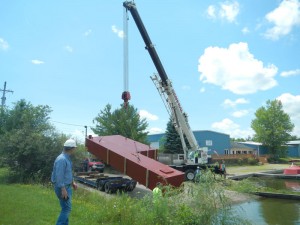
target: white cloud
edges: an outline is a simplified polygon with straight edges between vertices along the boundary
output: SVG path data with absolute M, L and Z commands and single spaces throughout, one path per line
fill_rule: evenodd
M 199 59 L 198 71 L 201 73 L 200 77 L 200 81 L 220 86 L 225 90 L 228 90 L 236 94 L 250 94 L 259 91 L 267 90 L 277 85 L 277 82 L 274 78 L 278 70 L 276 66 L 272 64 L 264 66 L 262 61 L 254 58 L 254 55 L 249 52 L 248 44 L 241 42 L 231 44 L 228 48 L 212 47 L 206 48 L 204 54 Z
M 150 134 L 157 134 L 165 132 L 162 130 L 164 129 L 153 127 L 147 130 L 149 133 Z
M 85 36 L 89 36 L 92 32 L 92 30 L 90 29 L 86 31 L 82 34 Z
M 285 77 L 293 76 L 300 75 L 300 69 L 295 69 L 297 70 L 284 71 L 280 73 L 280 76 Z
M 32 60 L 31 59 L 31 63 L 37 65 L 43 64 L 46 62 L 36 59 Z
M 243 138 L 245 139 L 249 137 L 253 137 L 254 135 L 254 131 L 250 128 L 248 128 L 243 130 L 241 129 L 237 129 L 233 130 L 230 134 L 231 137 L 236 138 Z
M 245 27 L 241 30 L 243 34 L 248 34 L 250 31 L 248 27 Z
M 207 10 L 207 13 L 210 18 L 216 18 L 216 7 L 214 5 L 210 5 Z
M 249 112 L 248 110 L 238 110 L 240 111 L 236 111 L 232 113 L 232 116 L 235 117 L 240 118 L 247 115 Z
M 239 98 L 237 99 L 234 101 L 233 101 L 229 99 L 225 99 L 222 105 L 224 105 L 226 107 L 234 107 L 239 104 L 245 104 L 249 103 L 249 101 L 243 98 Z
M 238 124 L 236 124 L 231 120 L 227 118 L 224 119 L 220 122 L 216 122 L 212 124 L 212 128 L 223 131 L 228 131 L 234 129 L 236 129 L 240 127 Z
M 9 47 L 9 45 L 4 39 L 0 38 L 0 50 L 7 50 Z
M 119 38 L 124 38 L 124 34 L 123 30 L 118 29 L 114 24 L 111 28 L 113 32 L 117 34 Z
M 200 93 L 204 93 L 205 92 L 205 88 L 203 86 L 200 90 Z
M 283 106 L 283 110 L 290 116 L 291 120 L 291 121 L 295 126 L 294 131 L 293 133 L 298 136 L 299 136 L 300 132 L 300 95 L 293 95 L 289 93 L 285 93 L 276 98 L 281 101 Z
M 300 2 L 297 0 L 283 0 L 277 8 L 270 12 L 265 16 L 268 22 L 269 22 L 275 25 L 274 26 L 266 31 L 264 35 L 265 35 L 266 38 L 273 40 L 277 40 L 281 37 L 287 35 L 292 31 L 293 27 L 298 26 L 300 25 Z
M 215 19 L 216 18 L 223 19 L 231 23 L 234 22 L 235 22 L 236 18 L 239 13 L 239 3 L 236 1 L 226 1 L 221 3 L 220 2 L 219 6 L 211 5 L 207 8 L 207 13 L 209 18 Z
M 139 114 L 141 118 L 145 118 L 145 119 L 153 121 L 158 120 L 158 116 L 152 114 L 145 110 L 141 110 L 140 109 Z
M 222 18 L 224 18 L 230 22 L 234 22 L 237 15 L 238 15 L 239 11 L 239 3 L 236 1 L 231 2 L 225 1 L 227 2 L 221 3 L 221 7 L 220 14 Z
M 67 45 L 64 47 L 65 50 L 71 53 L 73 52 L 73 48 L 71 46 Z
M 213 123 L 211 127 L 219 131 L 230 135 L 230 137 L 239 138 L 246 138 L 249 136 L 253 136 L 254 133 L 252 129 L 250 128 L 243 130 L 240 129 L 240 125 L 239 125 L 235 123 L 231 120 L 227 118 L 226 118 L 222 120 L 223 121 Z
M 183 85 L 181 88 L 184 90 L 191 90 L 191 87 L 187 85 Z

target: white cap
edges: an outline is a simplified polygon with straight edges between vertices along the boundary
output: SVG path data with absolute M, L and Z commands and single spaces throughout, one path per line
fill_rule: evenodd
M 76 144 L 76 143 L 73 139 L 69 139 L 64 143 L 64 147 L 72 147 L 73 148 L 77 147 Z

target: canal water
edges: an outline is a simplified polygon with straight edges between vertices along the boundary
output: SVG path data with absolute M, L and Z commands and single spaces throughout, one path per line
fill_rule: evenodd
M 250 220 L 251 224 L 258 225 L 296 225 L 300 224 L 300 202 L 295 200 L 291 200 L 268 198 L 259 198 L 261 199 L 240 204 L 232 207 L 233 211 L 238 213 L 241 217 Z
M 292 200 L 269 198 L 258 198 L 260 199 L 247 202 L 237 205 L 233 206 L 233 210 L 237 212 L 244 218 L 250 220 L 252 224 L 259 225 L 300 225 L 300 201 L 296 200 Z M 278 190 L 289 190 L 295 192 L 300 192 L 300 181 L 298 180 L 266 178 L 251 178 L 250 180 L 260 186 L 269 187 Z

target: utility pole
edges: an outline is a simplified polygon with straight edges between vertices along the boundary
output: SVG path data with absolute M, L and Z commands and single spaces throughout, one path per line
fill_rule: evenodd
M 87 138 L 87 126 L 83 126 L 85 127 L 85 138 Z
M 6 92 L 10 92 L 13 93 L 13 91 L 11 90 L 7 90 L 6 87 L 6 80 L 4 83 L 4 89 L 0 89 L 1 92 L 2 90 L 3 94 L 1 98 L 1 103 L 2 109 L 5 105 L 6 97 L 5 98 Z

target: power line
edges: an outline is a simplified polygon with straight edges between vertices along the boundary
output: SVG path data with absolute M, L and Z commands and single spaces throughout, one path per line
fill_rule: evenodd
M 4 89 L 0 89 L 1 92 L 2 90 L 3 94 L 1 98 L 1 106 L 4 107 L 5 106 L 6 96 L 5 98 L 6 92 L 10 92 L 13 93 L 13 91 L 11 90 L 7 90 L 6 87 L 6 80 L 4 83 Z
M 85 125 L 73 124 L 67 123 L 51 120 L 50 121 L 52 122 L 61 124 L 69 126 L 73 126 L 85 128 L 85 135 L 83 130 L 82 132 L 85 136 L 86 138 L 87 136 L 87 129 L 88 127 L 91 128 L 93 127 Z M 65 127 L 64 130 L 66 131 Z M 67 129 L 71 130 L 68 128 L 67 128 Z
M 49 120 L 52 122 L 66 125 L 70 126 L 85 127 L 90 127 L 91 129 L 92 126 L 83 125 L 75 124 L 61 122 L 52 120 Z

